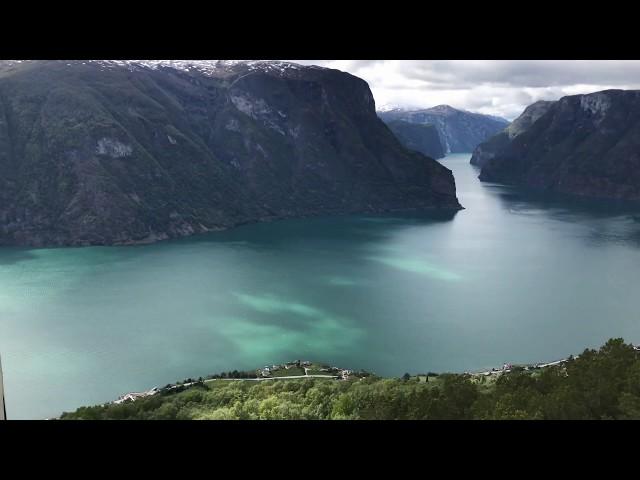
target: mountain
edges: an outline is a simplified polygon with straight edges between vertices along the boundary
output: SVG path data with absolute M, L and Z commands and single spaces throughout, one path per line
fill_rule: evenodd
M 496 153 L 509 144 L 511 140 L 522 133 L 547 111 L 554 102 L 550 101 L 538 101 L 527 107 L 521 115 L 511 123 L 508 127 L 477 146 L 474 150 L 471 158 L 470 163 L 478 166 L 482 166 L 495 156 Z
M 387 121 L 387 125 L 403 145 L 407 148 L 421 153 L 432 158 L 437 159 L 444 157 L 445 155 L 436 126 L 429 124 L 417 124 L 399 120 Z
M 74 245 L 143 243 L 220 229 L 249 222 L 310 215 L 357 212 L 381 212 L 411 209 L 459 209 L 452 172 L 432 159 L 405 149 L 376 115 L 374 99 L 365 80 L 337 70 L 282 62 L 182 61 L 5 61 L 0 62 L 0 244 L 34 245 Z
M 461 153 L 472 152 L 477 145 L 503 129 L 510 123 L 506 119 L 456 109 L 447 105 L 440 105 L 429 109 L 415 110 L 396 109 L 385 111 L 379 111 L 378 115 L 386 122 L 397 120 L 420 124 L 433 124 L 437 129 L 446 154 L 451 153 Z
M 545 112 L 527 126 L 525 120 L 523 130 L 495 150 L 494 156 L 485 160 L 480 175 L 481 180 L 520 184 L 538 189 L 579 196 L 620 200 L 640 200 L 640 91 L 608 90 L 589 94 L 567 96 L 542 108 Z

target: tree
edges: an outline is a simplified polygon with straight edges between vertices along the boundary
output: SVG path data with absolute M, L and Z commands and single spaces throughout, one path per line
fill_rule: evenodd
M 640 419 L 640 354 L 620 339 L 614 339 L 598 350 L 587 350 L 563 366 L 549 366 L 538 370 L 505 372 L 494 382 L 492 377 L 475 377 L 457 374 L 442 374 L 430 387 L 409 380 L 413 378 L 408 372 L 399 378 L 383 378 L 372 376 L 357 382 L 331 382 L 309 379 L 280 382 L 217 382 L 215 388 L 200 386 L 188 388 L 180 384 L 157 395 L 124 403 L 82 408 L 62 415 L 63 419 L 158 419 L 223 418 L 320 419 L 325 418 L 348 419 L 633 419 Z M 237 372 L 223 372 L 222 376 L 249 373 Z M 184 383 L 194 382 L 189 377 Z

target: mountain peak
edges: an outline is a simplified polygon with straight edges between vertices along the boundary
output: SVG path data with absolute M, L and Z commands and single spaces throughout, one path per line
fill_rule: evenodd
M 511 183 L 555 193 L 585 197 L 635 201 L 640 200 L 640 158 L 636 153 L 640 131 L 637 127 L 640 116 L 640 91 L 628 90 L 606 90 L 592 93 L 566 96 L 554 102 L 537 102 L 531 105 L 502 133 L 479 145 L 472 160 L 482 168 L 479 178 L 484 181 Z
M 465 111 L 463 110 L 457 109 L 449 105 L 443 104 L 442 104 L 426 109 L 426 110 L 431 112 L 438 113 L 443 113 L 443 114 L 460 112 L 461 111 Z
M 404 111 L 405 110 L 401 107 L 395 104 L 384 104 L 384 105 L 377 107 L 377 111 L 380 112 L 400 111 Z
M 508 123 L 503 119 L 498 119 L 488 115 L 466 111 L 445 104 L 441 104 L 427 109 L 415 109 L 411 110 L 397 109 L 384 112 L 379 110 L 378 115 L 386 122 L 394 120 L 403 120 L 411 123 L 426 124 L 433 124 L 437 130 L 445 153 L 460 153 L 473 151 L 476 146 L 498 132 L 504 129 Z

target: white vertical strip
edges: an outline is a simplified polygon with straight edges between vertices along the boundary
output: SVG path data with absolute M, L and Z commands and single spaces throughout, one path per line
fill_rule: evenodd
M 4 399 L 3 378 L 2 370 L 1 357 L 0 358 L 0 420 L 6 420 L 6 409 Z

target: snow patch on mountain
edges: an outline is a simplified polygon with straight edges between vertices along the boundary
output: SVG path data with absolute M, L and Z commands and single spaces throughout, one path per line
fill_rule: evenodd
M 248 71 L 263 71 L 278 74 L 285 74 L 290 71 L 300 70 L 304 68 L 315 68 L 322 69 L 325 67 L 310 66 L 304 66 L 290 62 L 267 60 L 92 60 L 88 62 L 99 64 L 102 68 L 125 68 L 132 70 L 139 68 L 147 68 L 155 70 L 163 68 L 170 68 L 181 71 L 190 72 L 198 72 L 207 75 L 212 75 L 226 71 L 230 71 L 239 66 L 245 67 Z
M 397 105 L 393 104 L 385 104 L 381 106 L 379 106 L 376 110 L 379 112 L 400 111 L 404 110 L 403 109 L 403 108 Z
M 97 141 L 96 153 L 100 155 L 105 155 L 109 156 L 113 158 L 119 158 L 126 157 L 131 155 L 133 150 L 131 146 L 114 139 L 104 137 Z

